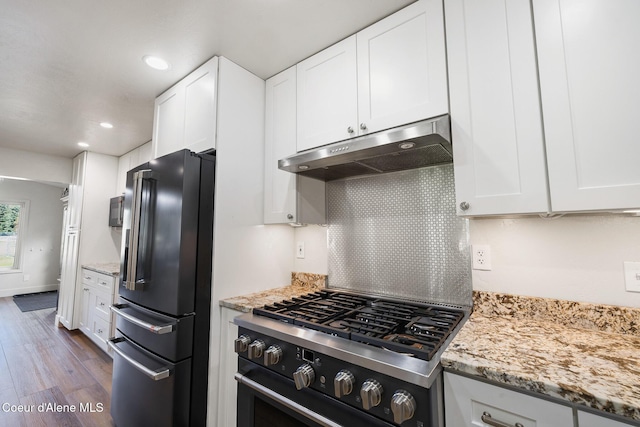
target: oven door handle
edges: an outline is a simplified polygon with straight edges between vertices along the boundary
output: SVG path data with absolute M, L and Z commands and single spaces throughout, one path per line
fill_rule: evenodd
M 303 406 L 287 398 L 280 395 L 268 388 L 254 381 L 239 373 L 236 373 L 234 377 L 237 382 L 246 386 L 270 398 L 288 408 L 319 424 L 324 427 L 342 427 L 342 425 L 332 421 L 321 415 L 311 411 Z
M 163 334 L 170 333 L 174 331 L 174 324 L 159 325 L 155 325 L 144 321 L 122 311 L 123 308 L 127 308 L 129 306 L 126 304 L 114 304 L 109 307 L 116 315 L 120 316 L 124 319 L 137 326 L 150 331 L 156 334 Z
M 170 376 L 171 372 L 169 368 L 165 368 L 161 370 L 153 370 L 148 368 L 141 363 L 135 360 L 126 354 L 116 346 L 116 343 L 121 342 L 126 340 L 123 338 L 112 338 L 107 341 L 108 346 L 115 352 L 120 356 L 127 362 L 144 374 L 153 380 L 156 381 L 164 379 Z

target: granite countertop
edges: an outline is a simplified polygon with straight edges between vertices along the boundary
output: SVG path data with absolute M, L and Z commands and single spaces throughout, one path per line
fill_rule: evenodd
M 292 275 L 291 284 L 287 286 L 268 290 L 247 295 L 220 300 L 220 305 L 232 309 L 243 312 L 251 312 L 253 308 L 260 307 L 303 295 L 308 293 L 317 291 L 325 288 L 326 276 L 324 275 L 305 273 L 298 273 L 294 272 Z
M 84 265 L 83 263 L 82 268 L 91 270 L 100 273 L 114 276 L 118 276 L 120 272 L 120 263 L 89 263 Z
M 474 292 L 474 312 L 442 356 L 442 365 L 449 371 L 457 371 L 574 403 L 578 408 L 582 405 L 635 420 L 640 419 L 640 309 L 598 305 L 479 292 Z

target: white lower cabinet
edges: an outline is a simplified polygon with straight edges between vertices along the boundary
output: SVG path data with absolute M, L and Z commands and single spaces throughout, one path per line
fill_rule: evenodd
M 445 418 L 447 427 L 487 427 L 499 425 L 515 426 L 519 423 L 527 427 L 574 427 L 573 411 L 571 407 L 555 403 L 451 373 L 445 371 L 444 378 L 445 402 Z
M 114 287 L 115 279 L 113 276 L 86 269 L 82 269 L 82 299 L 81 316 L 79 326 L 80 330 L 106 352 L 108 352 L 107 340 L 112 334 L 113 319 L 110 307 L 114 300 Z
M 238 369 L 237 355 L 234 349 L 234 341 L 238 335 L 238 326 L 233 323 L 234 318 L 244 313 L 221 306 L 220 356 L 220 374 L 218 386 L 218 397 L 217 426 L 236 426 L 237 386 L 234 376 Z
M 578 410 L 578 427 L 627 427 L 635 424 L 626 423 L 607 418 L 597 415 Z

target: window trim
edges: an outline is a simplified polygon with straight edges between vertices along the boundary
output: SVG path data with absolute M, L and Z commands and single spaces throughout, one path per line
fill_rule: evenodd
M 23 266 L 25 255 L 25 246 L 24 241 L 26 238 L 28 228 L 28 224 L 30 201 L 21 199 L 0 199 L 0 204 L 14 204 L 21 205 L 19 219 L 20 226 L 15 250 L 17 261 L 14 258 L 14 268 L 0 269 L 0 275 L 5 274 L 16 274 L 24 272 Z

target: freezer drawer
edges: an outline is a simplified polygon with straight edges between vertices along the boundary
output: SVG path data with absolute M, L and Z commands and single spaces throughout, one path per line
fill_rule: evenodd
M 116 326 L 117 330 L 131 340 L 152 352 L 171 361 L 176 362 L 191 356 L 193 351 L 194 315 L 187 316 L 178 318 L 164 315 L 147 309 L 120 297 L 119 303 L 112 305 L 111 310 L 116 314 Z
M 108 340 L 114 354 L 111 412 L 114 423 L 119 427 L 138 427 L 142 426 L 165 427 L 189 426 L 190 377 L 191 367 L 191 358 L 177 363 L 172 363 L 154 355 L 117 333 L 116 338 Z

